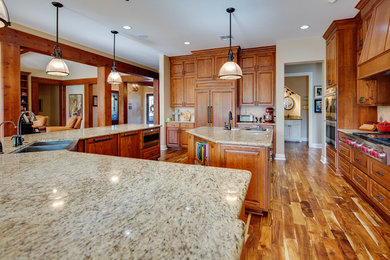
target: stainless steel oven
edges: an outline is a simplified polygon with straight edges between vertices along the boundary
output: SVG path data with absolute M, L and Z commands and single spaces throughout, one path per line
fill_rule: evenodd
M 337 147 L 337 121 L 327 120 L 326 121 L 326 143 L 336 149 Z
M 336 121 L 337 119 L 337 87 L 334 87 L 326 90 L 326 120 Z
M 144 130 L 142 133 L 142 147 L 143 149 L 151 147 L 159 144 L 160 136 L 160 129 L 158 128 L 154 128 L 156 129 L 152 129 Z

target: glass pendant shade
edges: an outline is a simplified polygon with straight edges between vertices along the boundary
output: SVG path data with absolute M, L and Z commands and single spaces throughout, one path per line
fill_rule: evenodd
M 122 82 L 121 76 L 120 75 L 118 71 L 117 73 L 117 71 L 113 69 L 110 73 L 107 79 L 107 83 L 114 84 L 121 84 Z
M 50 75 L 57 76 L 67 76 L 70 74 L 69 71 L 68 67 L 63 59 L 61 58 L 54 57 L 48 64 L 46 68 L 46 73 Z
M 240 79 L 242 76 L 242 71 L 239 65 L 233 61 L 227 61 L 221 68 L 219 72 L 219 78 L 222 79 L 231 80 Z
M 10 25 L 10 23 L 8 11 L 6 6 L 3 0 L 0 0 L 0 28 L 6 27 Z

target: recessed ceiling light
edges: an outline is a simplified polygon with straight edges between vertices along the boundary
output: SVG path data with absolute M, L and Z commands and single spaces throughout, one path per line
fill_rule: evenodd
M 301 28 L 299 29 L 305 30 L 309 28 L 311 26 L 307 25 L 303 25 L 299 27 Z
M 336 0 L 328 0 L 328 3 L 333 4 L 338 1 Z
M 129 30 L 133 28 L 130 26 L 126 25 L 122 27 L 127 30 Z
M 190 42 L 189 41 L 185 41 L 184 44 L 186 45 L 190 45 Z

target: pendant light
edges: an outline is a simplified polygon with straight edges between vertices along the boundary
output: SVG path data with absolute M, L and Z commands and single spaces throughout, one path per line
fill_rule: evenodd
M 111 32 L 114 36 L 113 54 L 113 64 L 112 69 L 107 79 L 107 83 L 114 84 L 121 84 L 122 82 L 121 76 L 120 75 L 116 68 L 115 61 L 115 55 L 116 41 L 115 43 L 116 38 L 116 34 L 118 34 L 118 31 L 112 30 Z
M 50 75 L 57 76 L 68 76 L 69 74 L 69 70 L 65 62 L 62 57 L 62 51 L 59 45 L 58 38 L 58 18 L 59 8 L 62 8 L 63 6 L 61 3 L 57 2 L 52 2 L 52 6 L 56 7 L 56 45 L 54 46 L 52 55 L 53 59 L 49 62 L 46 68 L 46 73 Z
M 11 25 L 10 21 L 8 11 L 6 6 L 3 0 L 0 0 L 0 28 L 6 27 Z
M 234 62 L 234 58 L 233 54 L 231 41 L 232 37 L 231 28 L 231 19 L 232 13 L 236 10 L 233 8 L 227 8 L 226 10 L 230 17 L 230 34 L 229 39 L 230 43 L 229 46 L 228 59 L 226 63 L 222 66 L 219 72 L 219 76 L 217 76 L 221 79 L 231 80 L 240 79 L 242 76 L 242 71 L 240 67 L 237 63 Z

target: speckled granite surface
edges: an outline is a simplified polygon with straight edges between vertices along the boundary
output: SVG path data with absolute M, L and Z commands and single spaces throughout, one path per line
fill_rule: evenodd
M 371 133 L 372 131 L 363 130 L 353 129 L 338 129 L 338 131 L 339 131 L 346 134 L 350 134 L 350 135 L 354 133 Z
M 125 124 L 121 125 L 116 125 L 104 127 L 98 127 L 82 129 L 55 132 L 35 134 L 23 135 L 23 138 L 26 140 L 22 143 L 25 144 L 16 148 L 12 146 L 13 142 L 10 137 L 0 139 L 3 144 L 4 149 L 4 153 L 9 153 L 19 149 L 32 143 L 38 141 L 66 140 L 77 140 L 90 138 L 113 134 L 116 134 L 124 132 L 140 130 L 148 129 L 156 127 L 160 127 L 160 125 L 146 124 Z
M 263 146 L 268 147 L 272 146 L 272 140 L 273 134 L 272 130 L 268 130 L 263 132 L 253 132 L 240 129 L 235 129 L 230 131 L 226 130 L 222 127 L 202 127 L 188 130 L 187 129 L 187 133 L 191 134 L 200 138 L 208 140 L 212 142 L 226 144 L 242 145 L 257 146 Z
M 80 259 L 84 258 L 109 259 L 239 259 L 243 239 L 244 223 L 237 219 L 250 181 L 250 172 L 237 170 L 160 162 L 72 152 L 68 151 L 54 151 L 22 154 L 5 154 L 0 156 L 0 258 L 49 259 Z

